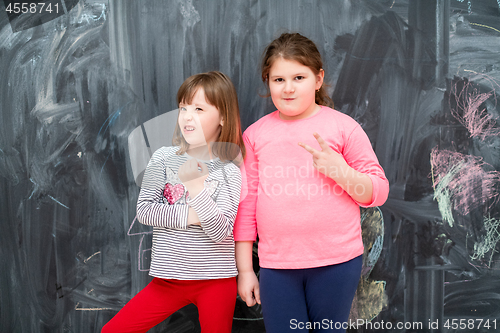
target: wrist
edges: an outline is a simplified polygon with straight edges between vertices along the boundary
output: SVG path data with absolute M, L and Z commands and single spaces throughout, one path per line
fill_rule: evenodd
M 336 181 L 343 178 L 347 178 L 352 170 L 352 168 L 345 162 L 340 165 L 336 165 L 329 168 L 329 172 L 327 176 L 332 179 Z
M 189 193 L 189 196 L 192 198 L 196 197 L 204 188 L 204 184 L 202 181 L 201 183 L 197 181 L 190 181 L 183 183 L 186 189 Z
M 191 188 L 187 188 L 187 190 L 189 193 L 190 200 L 191 199 L 193 199 L 201 193 L 204 188 L 205 187 L 195 187 Z
M 253 269 L 253 268 L 251 269 L 238 269 L 238 274 L 241 275 L 255 275 L 255 273 Z

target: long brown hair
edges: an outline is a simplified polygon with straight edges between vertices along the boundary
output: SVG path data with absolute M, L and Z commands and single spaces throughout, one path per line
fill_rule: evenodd
M 241 159 L 245 158 L 245 147 L 243 142 L 237 94 L 234 86 L 230 79 L 224 74 L 218 71 L 205 72 L 191 76 L 184 81 L 180 87 L 177 94 L 177 103 L 191 104 L 192 101 L 198 89 L 203 89 L 207 102 L 217 109 L 222 117 L 223 123 L 218 139 L 213 143 L 212 150 L 213 154 L 223 161 L 235 161 L 237 165 L 241 162 L 238 156 L 241 151 Z M 176 154 L 181 155 L 188 151 L 189 145 L 183 137 L 178 122 L 174 131 L 173 144 L 181 147 Z
M 263 82 L 268 86 L 269 84 L 269 72 L 275 60 L 281 58 L 292 61 L 296 61 L 305 66 L 309 67 L 314 74 L 318 75 L 323 68 L 323 63 L 319 52 L 314 42 L 298 33 L 283 33 L 281 36 L 272 41 L 266 48 L 264 52 L 261 66 Z M 315 94 L 315 102 L 320 105 L 329 106 L 333 108 L 333 100 L 327 95 L 325 84 L 323 84 L 319 90 Z M 270 97 L 269 93 L 266 97 Z

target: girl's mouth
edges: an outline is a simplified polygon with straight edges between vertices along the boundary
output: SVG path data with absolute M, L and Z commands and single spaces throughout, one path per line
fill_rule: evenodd
M 193 126 L 187 125 L 185 126 L 184 127 L 184 132 L 191 132 L 195 130 L 195 127 Z

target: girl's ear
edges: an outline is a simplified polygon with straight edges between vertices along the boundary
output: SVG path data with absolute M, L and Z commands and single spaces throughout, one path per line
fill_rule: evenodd
M 324 74 L 325 74 L 323 69 L 320 69 L 319 73 L 316 76 L 316 86 L 315 90 L 319 90 L 321 87 L 323 83 L 324 79 Z

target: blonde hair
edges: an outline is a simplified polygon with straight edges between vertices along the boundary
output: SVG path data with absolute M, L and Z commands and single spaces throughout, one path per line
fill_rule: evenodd
M 205 72 L 191 76 L 184 81 L 180 87 L 177 94 L 177 103 L 191 104 L 192 101 L 198 89 L 203 89 L 207 102 L 217 108 L 223 121 L 224 126 L 222 126 L 219 136 L 212 146 L 212 153 L 220 159 L 224 161 L 233 161 L 238 158 L 237 164 L 241 161 L 238 157 L 241 151 L 241 159 L 245 158 L 245 147 L 243 142 L 237 94 L 234 86 L 230 79 L 224 74 L 218 71 Z M 178 122 L 173 134 L 173 144 L 181 147 L 176 154 L 181 155 L 188 151 L 189 145 L 183 137 Z
M 266 48 L 264 52 L 261 66 L 262 74 L 262 80 L 269 87 L 269 72 L 275 60 L 281 58 L 288 60 L 296 61 L 305 66 L 309 67 L 314 74 L 318 75 L 323 68 L 322 57 L 313 41 L 298 33 L 283 33 L 281 36 L 271 42 Z M 315 94 L 315 102 L 320 105 L 329 106 L 333 108 L 333 100 L 327 95 L 325 84 L 323 84 Z M 271 95 L 269 94 L 264 97 L 268 97 Z

